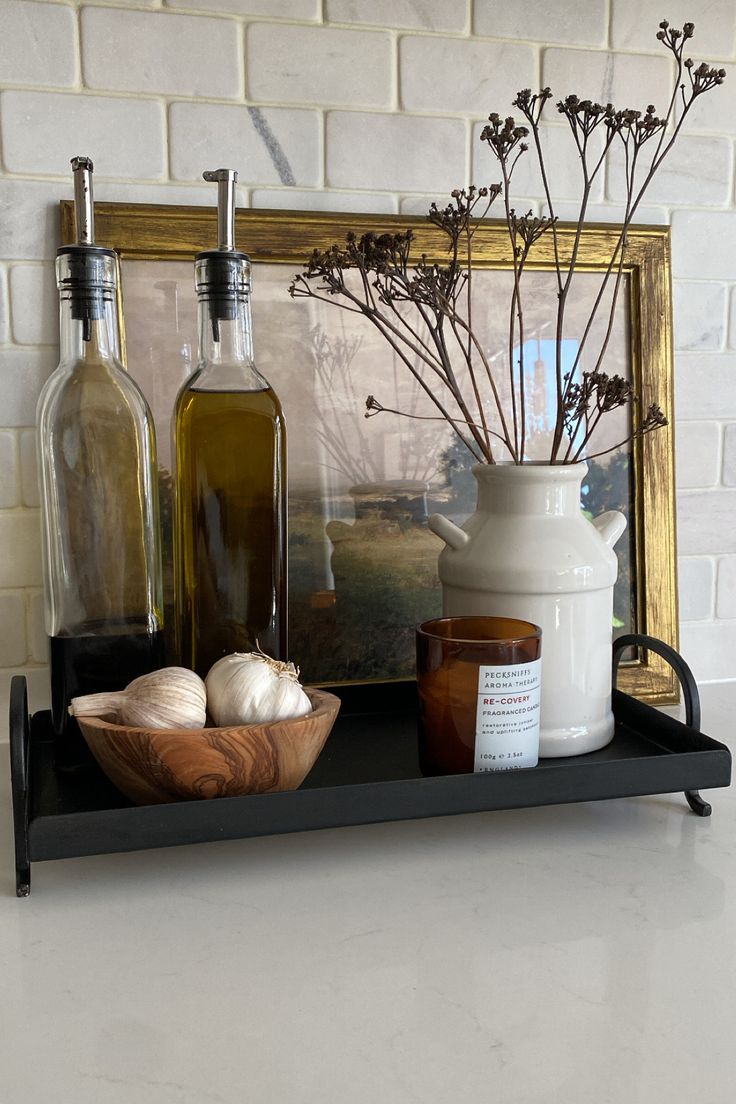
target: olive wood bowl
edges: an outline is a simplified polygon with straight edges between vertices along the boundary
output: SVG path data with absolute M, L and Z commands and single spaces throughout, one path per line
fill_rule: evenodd
M 340 699 L 326 692 L 304 688 L 314 709 L 303 717 L 268 723 L 197 729 L 151 729 L 118 725 L 101 718 L 78 718 L 78 724 L 92 753 L 103 771 L 122 793 L 137 804 L 154 804 L 177 801 L 281 792 L 298 788 L 314 764 L 332 728 L 340 708 Z

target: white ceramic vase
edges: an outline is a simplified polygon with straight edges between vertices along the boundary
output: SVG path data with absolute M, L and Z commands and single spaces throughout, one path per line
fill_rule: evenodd
M 461 529 L 441 514 L 429 518 L 430 529 L 447 543 L 438 560 L 445 616 L 498 615 L 528 620 L 543 628 L 540 757 L 562 757 L 592 752 L 610 743 L 614 729 L 611 701 L 613 587 L 617 576 L 617 561 L 613 547 L 625 528 L 627 519 L 617 511 L 606 512 L 590 523 L 582 513 L 580 503 L 581 484 L 587 465 L 503 464 L 478 465 L 472 470 L 478 484 L 478 508 Z

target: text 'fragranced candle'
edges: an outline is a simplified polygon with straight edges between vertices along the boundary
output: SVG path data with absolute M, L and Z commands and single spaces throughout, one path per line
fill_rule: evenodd
M 417 630 L 417 674 L 419 697 L 419 747 L 421 770 L 426 774 L 502 771 L 534 767 L 538 763 L 541 683 L 541 628 L 529 622 L 504 617 L 445 617 L 423 623 Z

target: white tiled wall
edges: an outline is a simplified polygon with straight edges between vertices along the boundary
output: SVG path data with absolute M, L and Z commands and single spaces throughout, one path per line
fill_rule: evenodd
M 258 206 L 415 213 L 459 183 L 496 179 L 476 135 L 489 110 L 507 111 L 518 88 L 548 83 L 560 94 L 572 91 L 629 106 L 661 101 L 668 70 L 654 36 L 660 19 L 696 22 L 693 56 L 724 65 L 730 79 L 694 112 L 687 136 L 650 193 L 643 219 L 672 222 L 676 312 L 679 515 L 683 649 L 701 679 L 736 678 L 736 216 L 733 166 L 736 125 L 736 5 L 730 0 L 455 0 L 26 0 L 0 1 L 0 711 L 11 672 L 28 671 L 34 707 L 43 705 L 46 693 L 33 430 L 36 397 L 56 358 L 56 296 L 50 264 L 56 245 L 58 199 L 69 195 L 68 160 L 74 153 L 90 153 L 95 162 L 99 200 L 183 203 L 211 202 L 211 190 L 198 183 L 203 166 L 234 164 L 242 175 L 241 201 Z M 560 200 L 576 198 L 575 161 L 554 141 L 549 151 Z M 595 219 L 612 219 L 617 171 L 615 164 L 591 211 Z M 529 204 L 541 206 L 540 182 L 531 171 L 518 178 Z M 572 217 L 573 207 L 560 203 L 560 217 Z

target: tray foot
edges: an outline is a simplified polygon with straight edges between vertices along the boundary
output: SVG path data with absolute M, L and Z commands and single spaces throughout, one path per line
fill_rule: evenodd
M 16 896 L 20 898 L 29 897 L 31 886 L 31 876 L 30 867 L 16 870 Z
M 692 811 L 699 816 L 704 817 L 709 817 L 712 812 L 712 805 L 703 799 L 697 790 L 686 790 L 685 795 L 686 799 Z

